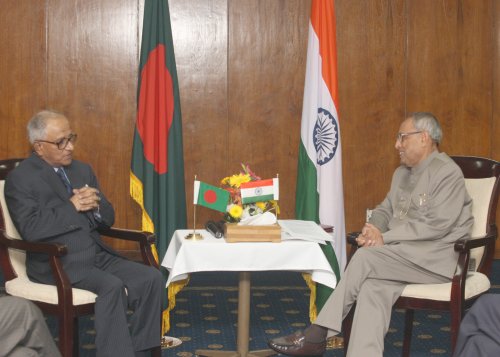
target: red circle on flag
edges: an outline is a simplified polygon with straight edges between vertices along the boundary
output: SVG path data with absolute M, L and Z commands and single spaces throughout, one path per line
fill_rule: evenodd
M 166 65 L 166 53 L 165 45 L 160 44 L 149 53 L 147 61 L 141 71 L 141 81 L 138 101 L 137 120 L 136 126 L 143 145 L 143 150 L 146 160 L 154 166 L 154 170 L 159 174 L 164 174 L 168 172 L 168 138 L 174 115 L 174 96 L 173 81 L 170 73 Z
M 207 203 L 212 204 L 216 202 L 217 200 L 217 195 L 215 191 L 211 190 L 208 190 L 204 192 L 204 199 Z

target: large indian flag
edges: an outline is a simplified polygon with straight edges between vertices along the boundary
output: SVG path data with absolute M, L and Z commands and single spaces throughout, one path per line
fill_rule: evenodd
M 321 246 L 339 280 L 345 266 L 346 254 L 344 211 L 340 129 L 338 111 L 337 65 L 334 0 L 312 0 L 311 19 L 310 17 L 306 73 L 301 128 L 301 140 L 299 150 L 296 202 L 296 215 L 297 219 L 312 220 L 322 224 L 334 227 L 334 245 Z M 333 289 L 318 285 L 316 291 L 316 306 L 320 311 Z

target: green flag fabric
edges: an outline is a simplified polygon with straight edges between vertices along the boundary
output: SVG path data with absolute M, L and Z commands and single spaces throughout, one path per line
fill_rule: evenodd
M 194 181 L 194 203 L 208 208 L 222 212 L 226 212 L 227 205 L 230 197 L 230 193 L 226 190 L 208 184 L 200 181 Z
M 142 229 L 155 233 L 157 238 L 156 245 L 159 263 L 166 252 L 170 240 L 176 229 L 186 228 L 186 208 L 180 99 L 168 4 L 168 0 L 145 0 L 142 39 L 138 76 L 136 125 L 133 142 L 130 178 L 130 193 L 133 198 L 142 208 Z

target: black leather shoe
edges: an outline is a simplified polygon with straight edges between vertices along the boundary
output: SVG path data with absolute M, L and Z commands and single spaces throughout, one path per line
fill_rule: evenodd
M 286 336 L 276 338 L 268 341 L 268 346 L 275 351 L 281 354 L 292 356 L 305 356 L 309 357 L 322 356 L 325 351 L 326 347 L 326 341 L 315 343 L 306 341 L 304 333 L 302 331 L 298 331 L 293 334 Z

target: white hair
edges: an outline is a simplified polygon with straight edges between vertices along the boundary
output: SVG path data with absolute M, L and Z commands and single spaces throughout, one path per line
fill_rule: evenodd
M 441 127 L 438 120 L 432 113 L 426 112 L 413 112 L 408 117 L 412 119 L 415 128 L 419 131 L 426 131 L 434 142 L 438 145 L 441 143 L 443 135 Z
M 47 123 L 50 119 L 61 118 L 66 118 L 64 114 L 58 112 L 53 110 L 43 110 L 34 115 L 30 120 L 27 125 L 27 130 L 29 142 L 33 144 L 38 140 L 43 140 L 46 136 L 46 131 Z

